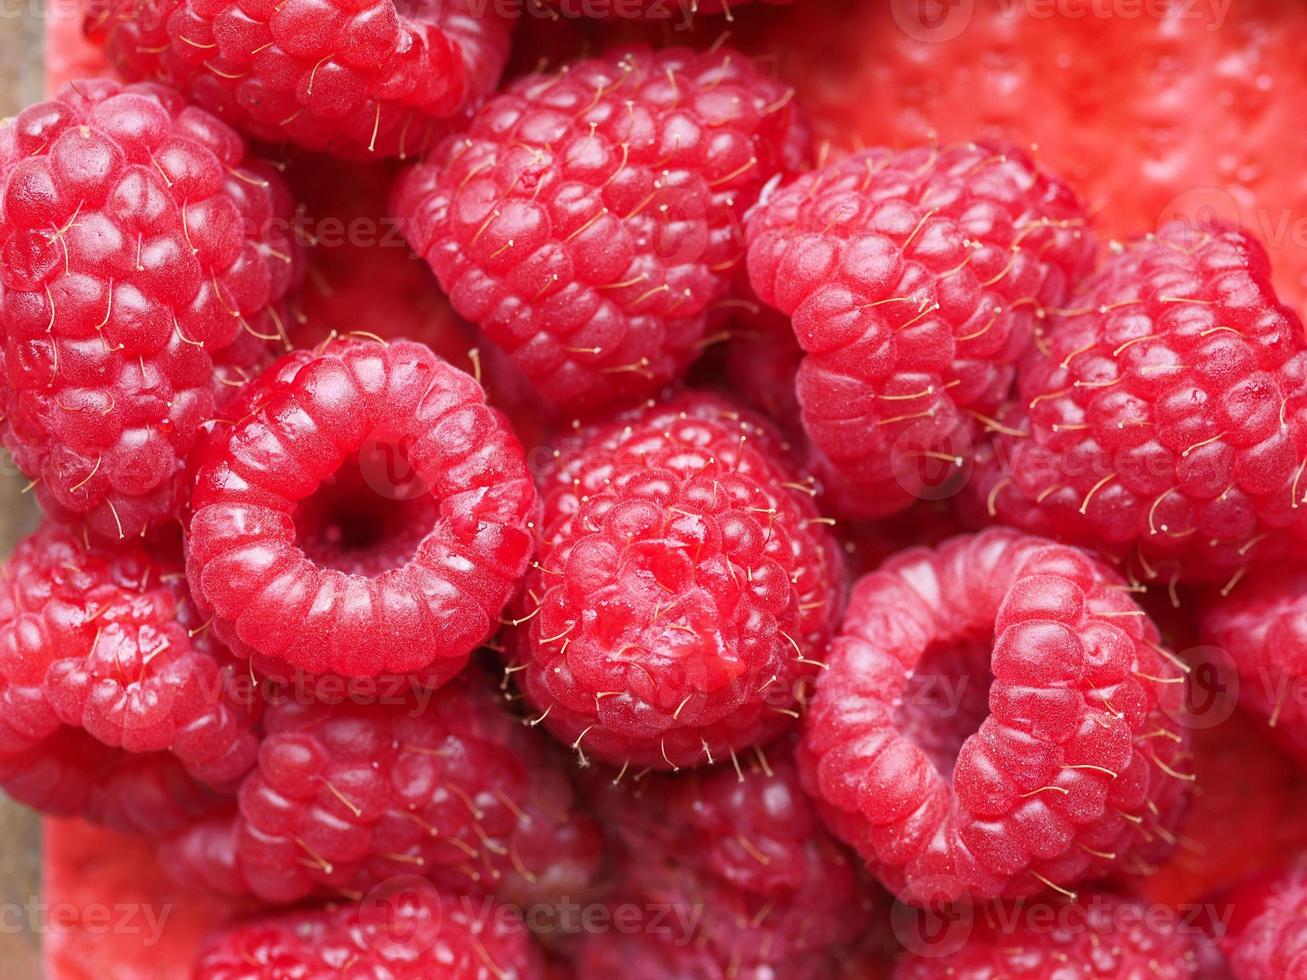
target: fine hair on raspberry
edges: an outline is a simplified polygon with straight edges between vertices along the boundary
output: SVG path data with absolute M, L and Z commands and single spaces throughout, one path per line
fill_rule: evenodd
M 890 891 L 913 904 L 1015 897 L 1056 890 L 1071 896 L 1082 881 L 1144 871 L 1170 850 L 1194 777 L 1185 767 L 1189 731 L 1180 724 L 1184 702 L 1183 670 L 1118 576 L 1078 550 L 1003 528 L 951 539 L 937 547 L 905 550 L 855 584 L 843 625 L 809 709 L 799 756 L 802 773 L 834 832 L 856 848 Z
M 509 643 L 513 673 L 539 714 L 534 720 L 576 749 L 583 764 L 590 755 L 637 771 L 728 763 L 738 750 L 764 743 L 795 725 L 800 700 L 821 664 L 843 596 L 842 566 L 829 528 L 814 506 L 811 487 L 793 468 L 774 432 L 765 423 L 717 395 L 689 392 L 577 431 L 557 444 L 554 463 L 541 477 L 544 513 L 536 562 L 527 577 Z
M 303 671 L 360 676 L 422 672 L 436 684 L 460 670 L 473 649 L 498 629 L 498 617 L 530 559 L 536 497 L 521 448 L 503 416 L 488 406 L 479 383 L 415 342 L 348 339 L 331 342 L 319 351 L 297 352 L 270 368 L 242 399 L 241 415 L 217 430 L 199 458 L 187 539 L 188 572 L 196 598 L 212 617 L 212 628 L 237 654 L 275 658 Z
M 285 334 L 285 301 L 298 282 L 302 262 L 291 232 L 291 201 L 281 178 L 269 165 L 251 160 L 237 132 L 163 86 L 97 79 L 69 84 L 49 101 L 32 105 L 0 127 L 0 411 L 0 436 L 19 468 L 33 480 L 44 512 L 111 541 L 144 534 L 178 516 L 185 502 L 187 459 L 205 425 Z
M 758 297 L 792 318 L 794 332 L 805 353 L 795 384 L 804 426 L 822 458 L 829 505 L 855 518 L 877 518 L 903 510 L 919 497 L 946 491 L 950 481 L 931 477 L 943 462 L 946 475 L 964 471 L 981 424 L 1008 395 L 1018 359 L 1030 344 L 1042 309 L 1060 305 L 1074 281 L 1091 267 L 1094 245 L 1083 205 L 1069 186 L 1037 165 L 1022 149 L 997 141 L 902 150 L 867 149 L 805 175 L 767 195 L 748 223 L 748 273 Z
M 792 89 L 770 77 L 745 54 L 722 46 L 705 51 L 632 47 L 517 79 L 475 113 L 466 133 L 451 136 L 397 182 L 393 206 L 414 249 L 430 263 L 456 310 L 503 348 L 548 403 L 567 415 L 632 404 L 684 373 L 739 301 L 735 290 L 744 264 L 743 217 L 770 178 L 799 169 L 806 161 L 807 131 L 798 121 Z

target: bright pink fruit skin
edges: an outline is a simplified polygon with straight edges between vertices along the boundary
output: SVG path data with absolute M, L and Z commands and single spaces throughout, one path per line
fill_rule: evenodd
M 475 114 L 467 134 L 450 137 L 397 184 L 393 209 L 408 222 L 408 241 L 431 264 L 457 311 L 508 352 L 549 403 L 566 412 L 590 411 L 650 395 L 685 370 L 703 348 L 710 326 L 721 321 L 743 261 L 742 218 L 772 176 L 800 168 L 806 159 L 807 132 L 798 122 L 789 88 L 767 76 L 739 51 L 633 48 L 517 80 Z
M 1307 706 L 1302 693 L 1307 687 L 1307 570 L 1265 567 L 1241 580 L 1228 595 L 1212 594 L 1204 599 L 1201 612 L 1202 642 L 1223 651 L 1238 671 L 1240 705 L 1268 725 L 1265 733 L 1307 766 Z
M 236 665 L 221 648 L 189 630 L 201 626 L 185 589 L 179 558 L 134 544 L 114 550 L 88 547 L 67 531 L 49 522 L 19 545 L 0 574 L 0 782 L 7 792 L 42 811 L 57 815 L 81 815 L 121 830 L 173 832 L 191 816 L 215 805 L 221 795 L 200 785 L 230 789 L 254 762 L 257 745 L 254 716 L 230 685 Z
M 939 950 L 906 954 L 893 970 L 893 980 L 997 980 L 1017 976 L 1027 980 L 1088 980 L 1092 978 L 1149 978 L 1153 980 L 1199 980 L 1203 938 L 1192 933 L 1193 926 L 1176 926 L 1176 917 L 1159 919 L 1152 907 L 1138 900 L 1095 892 L 1074 903 L 1052 908 L 1046 906 L 1014 907 L 1003 920 L 997 911 L 986 918 L 977 913 L 970 935 L 958 951 L 941 956 Z M 1052 913 L 1047 919 L 1037 918 L 1046 912 Z
M 442 120 L 493 91 L 507 58 L 513 20 L 498 13 L 495 4 L 478 5 L 471 0 L 289 0 L 273 5 L 204 0 L 87 0 L 86 31 L 124 77 L 159 81 L 177 88 L 251 137 L 270 142 L 288 142 L 350 158 L 420 155 L 435 136 L 447 130 Z
M 852 518 L 880 517 L 902 510 L 925 491 L 918 485 L 919 459 L 966 457 L 978 422 L 1008 396 L 1017 361 L 1030 344 L 1041 311 L 1061 304 L 1071 285 L 1091 268 L 1094 246 L 1083 205 L 1068 186 L 1040 169 L 1017 147 L 995 142 L 894 151 L 865 150 L 804 176 L 766 197 L 748 224 L 750 282 L 760 298 L 792 318 L 794 333 L 806 353 L 796 381 L 805 429 L 827 463 L 823 477 L 831 484 L 830 503 Z
M 266 902 L 286 903 L 321 895 L 362 894 L 398 875 L 418 875 L 455 894 L 493 895 L 527 904 L 581 893 L 596 869 L 602 851 L 596 826 L 577 811 L 566 772 L 550 753 L 554 747 L 525 730 L 484 675 L 474 670 L 440 689 L 426 702 L 411 696 L 377 698 L 371 703 L 288 702 L 269 706 L 257 766 L 240 785 L 238 814 L 197 826 L 167 845 L 168 863 L 186 877 L 232 895 L 251 894 Z
M 914 904 L 957 898 L 1015 897 L 1131 871 L 1168 852 L 1193 779 L 1183 769 L 1189 733 L 1178 723 L 1184 696 L 1176 666 L 1157 645 L 1158 633 L 1113 573 L 1077 550 L 1002 528 L 902 553 L 859 582 L 808 714 L 799 759 L 806 786 L 817 797 L 830 828 L 856 848 L 889 889 Z
M 811 489 L 791 470 L 770 428 L 718 396 L 688 393 L 578 432 L 560 444 L 542 482 L 544 514 L 537 561 L 528 576 L 511 648 L 523 669 L 519 681 L 549 730 L 581 753 L 619 764 L 666 769 L 725 762 L 734 751 L 765 742 L 794 725 L 796 703 L 823 658 L 843 597 L 842 569 L 833 539 L 812 502 Z
M 470 902 L 415 884 L 374 893 L 358 903 L 256 918 L 211 935 L 200 954 L 193 976 L 195 980 L 332 980 L 345 977 L 372 980 L 545 980 L 543 960 L 522 921 L 480 902 Z
M 478 383 L 417 343 L 351 340 L 334 342 L 316 353 L 295 353 L 269 370 L 244 402 L 254 409 L 208 443 L 198 463 L 187 542 L 188 573 L 198 601 L 213 614 L 213 629 L 238 652 L 277 658 L 303 671 L 361 676 L 426 671 L 434 684 L 460 670 L 471 651 L 498 628 L 498 617 L 530 559 L 536 499 L 521 447 Z
M 52 100 L 29 107 L 0 130 L 0 436 L 22 470 L 34 481 L 45 512 L 113 540 L 134 536 L 176 517 L 185 499 L 184 465 L 201 429 L 278 336 L 284 317 L 277 307 L 296 283 L 301 262 L 291 235 L 289 196 L 273 168 L 247 160 L 244 143 L 232 129 L 164 87 L 95 80 L 67 86 Z
M 984 516 L 1125 558 L 1131 573 L 1145 580 L 1224 581 L 1255 562 L 1277 560 L 1307 528 L 1307 480 L 1307 340 L 1299 317 L 1276 299 L 1263 246 L 1242 231 L 1173 224 L 1116 252 L 1059 315 L 1052 317 L 1022 367 L 1015 403 L 1001 417 L 993 448 L 982 455 L 971 496 Z
M 670 964 L 683 961 L 684 977 L 834 977 L 840 954 L 868 931 L 876 913 L 874 893 L 859 877 L 847 852 L 826 834 L 815 808 L 800 786 L 791 743 L 783 740 L 766 749 L 744 755 L 739 773 L 731 766 L 683 775 L 656 775 L 613 783 L 611 774 L 597 773 L 589 796 L 615 841 L 615 900 L 651 910 L 667 906 L 698 914 L 692 924 L 680 919 L 654 924 L 644 942 L 612 932 L 592 937 L 585 945 L 577 980 L 604 980 L 612 959 L 628 954 L 650 963 L 649 976 L 674 976 Z
M 1254 877 L 1222 897 L 1234 907 L 1234 917 L 1229 932 L 1221 938 L 1221 948 L 1227 957 L 1234 980 L 1288 980 L 1307 975 L 1307 866 L 1300 860 L 1275 873 Z

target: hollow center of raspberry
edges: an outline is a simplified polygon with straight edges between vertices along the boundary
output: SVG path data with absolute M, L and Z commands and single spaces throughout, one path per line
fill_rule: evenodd
M 354 574 L 373 576 L 401 567 L 411 559 L 420 543 L 431 531 L 437 519 L 437 504 L 429 495 L 396 498 L 376 488 L 355 460 L 350 460 L 333 476 L 323 483 L 313 495 L 300 502 L 294 514 L 298 545 L 309 559 L 320 566 Z
M 950 780 L 959 751 L 967 737 L 977 731 L 988 713 L 988 699 L 991 682 L 990 663 L 991 648 L 988 640 L 979 638 L 933 645 L 926 650 L 909 681 L 895 713 L 896 725 L 903 734 L 924 750 L 940 773 Z

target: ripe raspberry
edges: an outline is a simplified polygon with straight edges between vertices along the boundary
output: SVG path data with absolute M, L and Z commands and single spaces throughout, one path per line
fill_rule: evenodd
M 1300 318 L 1276 300 L 1265 250 L 1244 232 L 1174 223 L 1116 253 L 1058 317 L 1022 366 L 1016 402 L 1005 416 L 972 489 L 992 518 L 1131 559 L 1130 569 L 1145 579 L 1224 580 L 1256 561 L 1273 560 L 1288 547 L 1284 527 L 1307 536 L 1301 475 L 1307 463 L 1306 341 Z
M 334 980 L 342 977 L 396 980 L 544 980 L 544 963 L 521 920 L 499 910 L 438 893 L 435 889 L 412 884 L 372 894 L 362 902 L 254 919 L 212 935 L 201 951 L 193 976 L 198 980 Z
M 198 467 L 188 539 L 188 571 L 196 597 L 213 616 L 213 629 L 239 653 L 273 657 L 309 672 L 364 676 L 426 670 L 435 684 L 461 669 L 471 651 L 497 629 L 499 615 L 528 562 L 536 500 L 520 446 L 499 413 L 485 405 L 481 386 L 418 343 L 348 340 L 330 343 L 318 353 L 294 353 L 269 370 L 241 403 L 251 410 L 205 447 Z
M 915 903 L 1029 895 L 1049 886 L 1065 891 L 1085 880 L 1135 870 L 1167 853 L 1193 777 L 1183 771 L 1189 733 L 1180 724 L 1184 690 L 1171 657 L 1157 645 L 1157 632 L 1114 574 L 1074 549 L 1004 529 L 954 538 L 934 550 L 918 548 L 903 553 L 857 583 L 827 671 L 819 676 L 799 756 L 802 773 L 834 832 L 855 847 L 890 890 Z
M 748 269 L 752 285 L 762 299 L 793 318 L 793 330 L 807 355 L 798 371 L 797 391 L 806 430 L 825 458 L 832 504 L 852 517 L 880 517 L 899 511 L 931 490 L 918 466 L 921 458 L 954 462 L 966 456 L 976 425 L 1008 395 L 1016 361 L 1029 345 L 1040 310 L 1062 303 L 1070 284 L 1088 271 L 1094 253 L 1083 206 L 1070 189 L 1012 145 L 990 142 L 902 151 L 867 150 L 802 177 L 768 197 L 748 222 Z
M 1300 860 L 1273 874 L 1264 874 L 1250 879 L 1225 896 L 1235 911 L 1228 933 L 1220 938 L 1221 947 L 1227 957 L 1234 980 L 1288 980 L 1307 975 L 1307 864 Z
M 268 706 L 258 764 L 241 785 L 239 810 L 229 831 L 217 822 L 199 826 L 169 845 L 168 862 L 191 880 L 197 878 L 230 894 L 251 893 L 266 902 L 293 902 L 314 894 L 360 894 L 396 875 L 419 875 L 454 893 L 492 894 L 525 904 L 578 893 L 596 869 L 601 850 L 596 827 L 574 809 L 571 785 L 544 743 L 533 738 L 504 707 L 501 698 L 485 678 L 473 671 L 438 690 L 428 702 L 411 693 L 379 697 L 369 704 L 290 701 Z
M 738 773 L 729 767 L 681 776 L 656 776 L 615 784 L 600 773 L 592 786 L 591 799 L 617 841 L 616 898 L 645 910 L 672 909 L 672 915 L 649 921 L 648 942 L 630 942 L 618 931 L 593 936 L 583 957 L 578 980 L 598 980 L 615 975 L 600 967 L 617 955 L 704 964 L 695 969 L 683 965 L 680 976 L 833 977 L 839 951 L 863 936 L 873 918 L 872 893 L 859 879 L 845 851 L 825 833 L 813 803 L 803 794 L 789 742 L 748 756 Z
M 690 393 L 583 430 L 557 448 L 553 467 L 541 478 L 545 502 L 538 558 L 525 582 L 527 601 L 514 636 L 524 689 L 550 731 L 580 751 L 614 763 L 666 769 L 712 763 L 791 728 L 803 687 L 818 669 L 841 605 L 843 588 L 839 557 L 805 486 L 792 474 L 770 430 L 716 396 Z
M 1197 980 L 1205 944 L 1199 934 L 1179 924 L 1180 912 L 1164 919 L 1139 900 L 1097 892 L 1070 904 L 1021 906 L 976 915 L 970 935 L 957 951 L 943 954 L 936 948 L 923 953 L 909 952 L 896 964 L 893 980 L 997 980 L 1017 976 L 1027 980 L 1089 980 L 1099 978 L 1149 978 L 1153 980 Z
M 223 651 L 187 629 L 197 625 L 177 558 L 133 544 L 112 551 L 87 547 L 57 525 L 46 524 L 20 544 L 0 574 L 0 783 L 14 796 L 47 813 L 86 816 L 125 830 L 175 831 L 184 817 L 212 807 L 216 795 L 198 786 L 231 787 L 254 762 L 257 746 L 251 709 L 230 686 L 234 665 Z
M 269 5 L 203 0 L 83 0 L 87 8 L 86 30 L 124 77 L 159 80 L 187 92 L 196 101 L 254 138 L 274 142 L 289 141 L 308 148 L 354 158 L 420 154 L 444 128 L 440 121 L 493 91 L 508 55 L 512 20 L 473 0 L 295 0 Z
M 1239 678 L 1238 691 L 1240 704 L 1268 725 L 1268 734 L 1292 755 L 1307 765 L 1307 704 L 1300 693 L 1307 687 L 1307 570 L 1274 567 L 1264 568 L 1242 580 L 1229 596 L 1212 596 L 1202 604 L 1202 641 L 1224 651 L 1235 664 Z
M 603 19 L 640 17 L 655 21 L 672 21 L 675 28 L 682 31 L 689 29 L 698 15 L 724 15 L 727 21 L 733 21 L 732 8 L 750 4 L 751 0 L 637 0 L 633 3 L 629 0 L 543 0 L 542 8 L 557 8 L 558 14 L 567 19 L 582 17 Z M 757 0 L 764 5 L 786 5 L 794 0 Z
M 704 345 L 707 330 L 731 295 L 735 270 L 743 263 L 740 218 L 774 174 L 797 169 L 805 160 L 806 134 L 798 122 L 789 88 L 762 75 L 746 56 L 725 48 L 706 53 L 676 48 L 656 52 L 637 47 L 571 65 L 558 72 L 523 76 L 475 114 L 468 134 L 450 137 L 397 184 L 393 210 L 406 220 L 409 242 L 430 263 L 457 310 L 507 351 L 550 403 L 566 411 L 587 411 L 650 394 L 683 372 Z
M 184 498 L 183 466 L 199 432 L 263 346 L 256 338 L 276 339 L 283 319 L 275 308 L 296 282 L 299 248 L 289 239 L 291 207 L 284 185 L 272 169 L 246 160 L 244 144 L 232 130 L 163 87 L 98 80 L 67 86 L 53 100 L 29 107 L 0 129 L 0 382 L 1 437 L 20 468 L 37 483 L 38 498 L 48 513 L 67 521 L 85 521 L 96 534 L 114 539 L 134 536 L 177 515 Z

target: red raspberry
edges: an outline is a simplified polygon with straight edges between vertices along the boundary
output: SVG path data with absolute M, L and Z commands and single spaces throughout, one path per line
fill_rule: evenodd
M 1180 924 L 1184 913 L 1163 916 L 1143 901 L 1097 892 L 1073 903 L 1018 905 L 1006 910 L 991 910 L 967 924 L 972 930 L 961 947 L 952 953 L 939 949 L 906 953 L 895 968 L 893 980 L 1001 980 L 1015 976 L 1028 980 L 1090 980 L 1094 978 L 1149 978 L 1153 980 L 1197 980 L 1206 942 L 1193 928 Z
M 36 484 L 45 511 L 66 521 L 85 521 L 100 535 L 115 539 L 136 535 L 177 515 L 184 498 L 183 465 L 203 426 L 262 345 L 255 338 L 277 339 L 284 318 L 275 308 L 293 286 L 300 262 L 290 235 L 291 201 L 272 168 L 246 160 L 244 143 L 230 128 L 163 87 L 97 80 L 68 85 L 54 100 L 31 106 L 0 130 L 0 405 L 4 418 L 0 433 L 18 465 Z
M 1082 204 L 1069 188 L 1012 145 L 990 142 L 902 151 L 867 150 L 802 177 L 767 198 L 749 222 L 748 272 L 760 298 L 793 318 L 793 330 L 807 355 L 798 372 L 797 391 L 806 430 L 826 459 L 833 504 L 852 517 L 879 517 L 899 511 L 930 490 L 919 470 L 921 457 L 953 463 L 967 454 L 976 423 L 1008 396 L 1016 361 L 1029 345 L 1040 310 L 1063 302 L 1069 286 L 1089 269 L 1094 249 Z
M 508 55 L 512 21 L 496 13 L 495 5 L 466 0 L 289 0 L 273 5 L 205 0 L 87 0 L 86 30 L 124 77 L 156 79 L 187 92 L 195 100 L 254 138 L 273 142 L 290 141 L 308 148 L 353 158 L 420 154 L 443 128 L 440 121 L 493 91 Z
M 557 448 L 553 465 L 541 478 L 545 502 L 538 558 L 526 580 L 527 609 L 521 613 L 514 638 L 525 691 L 552 732 L 581 752 L 607 761 L 663 769 L 711 763 L 792 728 L 802 690 L 820 664 L 841 605 L 843 586 L 839 557 L 804 484 L 791 472 L 770 430 L 716 396 L 690 393 L 581 431 Z
M 657 776 L 614 784 L 601 774 L 595 781 L 591 799 L 618 841 L 617 900 L 647 911 L 647 937 L 632 942 L 619 931 L 593 936 L 582 956 L 578 980 L 599 980 L 616 975 L 605 970 L 616 956 L 701 964 L 696 969 L 683 964 L 679 977 L 832 977 L 842 948 L 861 938 L 873 918 L 872 893 L 860 880 L 845 851 L 825 833 L 813 803 L 803 794 L 789 743 L 751 753 L 738 772 L 727 767 L 681 776 Z M 678 976 L 665 968 L 627 974 L 641 977 Z
M 314 894 L 361 894 L 395 876 L 417 874 L 454 893 L 492 894 L 525 904 L 581 893 L 601 857 L 597 828 L 575 810 L 570 783 L 545 744 L 525 731 L 484 676 L 474 670 L 423 699 L 406 689 L 381 694 L 368 704 L 288 700 L 268 706 L 257 767 L 243 780 L 235 825 L 215 822 L 190 830 L 169 846 L 167 863 L 230 894 L 250 893 L 267 902 L 293 902 Z
M 521 448 L 500 413 L 486 406 L 481 386 L 418 343 L 348 340 L 331 343 L 318 353 L 299 352 L 272 367 L 242 402 L 251 410 L 204 449 L 194 490 L 188 540 L 188 571 L 196 597 L 213 615 L 213 629 L 239 653 L 270 656 L 310 672 L 364 676 L 425 670 L 434 684 L 460 670 L 472 650 L 498 628 L 498 615 L 529 561 L 536 501 Z
M 1224 897 L 1235 909 L 1228 933 L 1220 938 L 1221 949 L 1226 953 L 1234 980 L 1292 980 L 1307 975 L 1307 864 L 1300 860 L 1275 873 L 1257 876 L 1245 882 Z
M 651 51 L 639 47 L 519 79 L 475 114 L 468 134 L 450 137 L 398 182 L 393 209 L 407 221 L 409 242 L 431 264 L 456 309 L 507 351 L 550 403 L 566 411 L 589 410 L 651 394 L 684 371 L 704 345 L 707 326 L 719 316 L 744 255 L 739 223 L 769 178 L 803 165 L 806 143 L 788 87 L 763 75 L 746 56 L 728 49 Z
M 1225 580 L 1254 562 L 1274 559 L 1287 548 L 1283 527 L 1307 536 L 1306 482 L 1301 479 L 1307 460 L 1306 340 L 1300 318 L 1276 299 L 1264 249 L 1244 232 L 1217 228 L 1202 230 L 1177 222 L 1117 252 L 1053 322 L 1021 368 L 1017 403 L 1001 419 L 994 450 L 980 467 L 973 494 L 992 518 L 1132 559 L 1130 568 L 1145 579 Z
M 230 687 L 234 666 L 224 652 L 188 630 L 197 626 L 178 559 L 131 544 L 112 551 L 86 547 L 66 530 L 49 523 L 21 542 L 0 575 L 0 781 L 11 794 L 48 813 L 86 816 L 125 830 L 175 831 L 182 816 L 213 807 L 214 796 L 196 783 L 230 788 L 254 762 L 257 744 L 250 709 Z
M 1181 726 L 1184 690 L 1170 655 L 1157 645 L 1157 632 L 1115 574 L 1074 549 L 1002 528 L 952 539 L 936 549 L 909 549 L 857 583 L 827 671 L 819 676 L 799 757 L 807 788 L 817 796 L 831 829 L 855 846 L 891 890 L 913 903 L 1029 895 L 1050 886 L 1065 891 L 1082 881 L 1130 870 L 1167 853 L 1193 777 L 1183 771 L 1189 732 Z
M 523 923 L 505 910 L 440 894 L 433 888 L 407 883 L 371 894 L 363 902 L 254 919 L 212 935 L 202 949 L 193 976 L 197 980 L 334 980 L 344 977 L 381 980 L 544 980 L 544 963 Z
M 1272 567 L 1261 569 L 1242 581 L 1228 596 L 1212 596 L 1202 604 L 1202 632 L 1204 642 L 1223 651 L 1237 668 L 1239 703 L 1268 725 L 1268 732 L 1284 749 L 1307 766 L 1307 705 L 1301 693 L 1307 688 L 1307 570 Z

